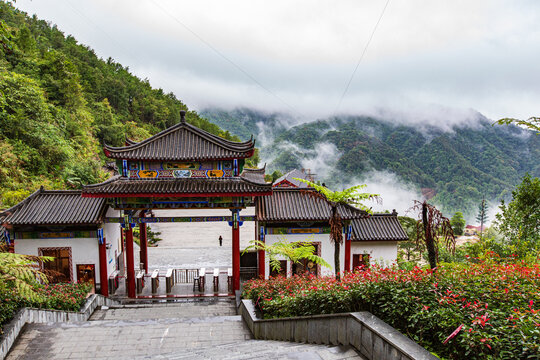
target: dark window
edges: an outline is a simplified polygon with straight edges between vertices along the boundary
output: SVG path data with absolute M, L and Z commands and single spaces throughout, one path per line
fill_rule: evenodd
M 64 249 L 61 248 L 57 249 L 45 249 L 41 250 L 41 255 L 54 258 L 50 261 L 44 262 L 43 265 L 44 270 L 49 270 L 51 274 L 50 279 L 51 283 L 67 282 L 71 282 L 70 259 L 71 255 L 69 249 Z
M 275 270 L 270 266 L 270 276 L 274 277 L 280 275 L 284 277 L 287 277 L 287 260 L 279 260 L 280 264 L 280 267 L 279 271 Z

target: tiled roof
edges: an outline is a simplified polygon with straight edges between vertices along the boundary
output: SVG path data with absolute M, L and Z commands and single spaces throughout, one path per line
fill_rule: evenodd
M 112 147 L 105 144 L 104 149 L 105 155 L 110 158 L 132 160 L 165 161 L 222 160 L 238 159 L 251 157 L 253 154 L 255 143 L 254 139 L 241 143 L 227 140 L 198 128 L 184 121 L 175 125 L 145 140 L 136 143 L 131 140 L 127 140 L 128 145 L 123 147 Z
M 244 168 L 240 176 L 245 179 L 252 182 L 260 184 L 267 184 L 264 178 L 265 174 L 265 167 L 258 169 L 254 169 Z
M 4 215 L 7 215 L 4 221 L 8 224 L 13 225 L 44 225 L 99 224 L 106 209 L 105 199 L 94 199 L 81 197 L 81 191 L 45 190 L 41 188 L 20 203 L 9 209 L 5 210 Z
M 331 207 L 324 199 L 317 196 L 315 191 L 310 189 L 288 188 L 274 188 L 273 195 L 257 198 L 256 210 L 257 212 L 256 216 L 259 221 L 271 222 L 292 221 L 328 221 L 331 215 Z M 337 210 L 343 219 L 351 219 L 366 216 L 366 213 L 351 206 L 344 205 L 340 205 Z
M 351 221 L 352 229 L 352 241 L 403 241 L 408 240 L 408 236 L 401 225 L 397 217 L 397 214 L 375 214 L 364 218 L 354 219 Z
M 160 197 L 177 196 L 175 197 L 198 196 L 240 196 L 261 195 L 270 194 L 272 190 L 271 184 L 257 182 L 242 177 L 224 178 L 208 178 L 158 179 L 129 179 L 125 177 L 116 176 L 102 183 L 83 187 L 83 196 L 88 197 L 126 197 L 130 195 L 139 196 Z
M 300 188 L 306 188 L 310 187 L 307 184 L 300 181 L 294 179 L 297 178 L 308 179 L 308 178 L 307 174 L 297 169 L 293 169 L 295 170 L 290 171 L 274 181 L 274 187 L 279 187 L 280 185 L 283 181 L 287 181 L 293 185 L 294 186 Z

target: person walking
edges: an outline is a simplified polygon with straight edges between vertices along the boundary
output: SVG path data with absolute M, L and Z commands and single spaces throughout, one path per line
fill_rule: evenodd
M 221 235 L 219 237 L 219 245 L 222 246 L 223 239 Z

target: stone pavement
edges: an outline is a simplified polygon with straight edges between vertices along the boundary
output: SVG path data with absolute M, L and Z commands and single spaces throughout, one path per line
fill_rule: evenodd
M 162 241 L 158 242 L 158 247 L 148 247 L 149 270 L 158 269 L 165 270 L 169 268 L 212 268 L 216 267 L 227 268 L 232 266 L 232 231 L 227 222 L 211 222 L 187 223 L 154 223 L 149 225 L 152 231 L 161 232 Z M 153 210 L 156 216 L 170 217 L 177 216 L 231 216 L 231 211 L 222 209 L 207 209 L 201 210 L 190 209 L 186 210 Z M 255 235 L 255 222 L 245 222 L 240 228 L 240 246 L 242 250 L 249 245 L 249 241 L 253 240 Z M 241 211 L 241 215 L 254 215 L 254 208 L 248 208 Z M 218 239 L 221 234 L 224 245 L 220 247 Z M 138 251 L 135 252 L 137 259 Z
M 361 359 L 353 349 L 342 347 L 253 340 L 250 332 L 243 322 L 240 316 L 235 315 L 234 303 L 228 299 L 192 301 L 151 305 L 129 305 L 97 310 L 87 322 L 46 324 L 28 324 L 8 355 L 8 359 L 195 359 Z

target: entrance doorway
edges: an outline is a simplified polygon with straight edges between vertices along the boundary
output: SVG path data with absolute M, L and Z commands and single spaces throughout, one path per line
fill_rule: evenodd
M 308 274 L 313 275 L 317 277 L 319 274 L 320 266 L 311 261 L 307 259 L 301 259 L 299 263 L 292 264 L 292 274 L 302 275 L 303 274 Z M 315 248 L 313 254 L 320 256 L 320 244 L 311 243 Z
M 92 293 L 96 292 L 95 291 L 95 265 L 93 264 L 77 264 L 77 282 L 80 283 L 90 283 L 92 287 Z
M 353 270 L 357 269 L 358 267 L 363 266 L 364 269 L 369 268 L 370 262 L 370 255 L 368 254 L 354 254 L 353 257 Z

